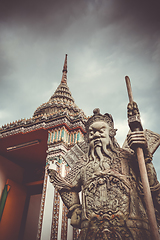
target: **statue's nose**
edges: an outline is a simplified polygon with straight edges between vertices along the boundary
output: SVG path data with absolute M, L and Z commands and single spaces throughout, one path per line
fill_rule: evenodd
M 100 134 L 97 130 L 94 134 L 94 138 L 100 137 Z

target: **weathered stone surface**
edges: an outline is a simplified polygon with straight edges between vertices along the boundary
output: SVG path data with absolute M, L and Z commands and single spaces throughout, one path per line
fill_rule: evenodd
M 80 143 L 72 148 L 65 156 L 65 161 L 70 165 L 71 170 L 64 179 L 53 170 L 49 170 L 49 175 L 54 186 L 58 188 L 63 201 L 69 210 L 68 216 L 71 218 L 71 223 L 74 227 L 81 228 L 81 232 L 79 236 L 79 240 L 122 239 L 138 240 L 147 239 L 151 239 L 149 224 L 143 197 L 143 190 L 136 156 L 133 150 L 128 151 L 129 147 L 127 145 L 127 150 L 119 147 L 114 137 L 116 132 L 111 114 L 101 115 L 97 109 L 93 116 L 86 122 L 86 142 Z M 153 196 L 158 225 L 160 220 L 160 185 L 157 179 L 155 170 L 152 161 L 152 154 L 158 146 L 159 137 L 146 130 L 146 133 L 135 133 L 130 138 L 130 144 L 132 147 L 132 142 L 136 142 L 144 147 L 145 156 L 145 160 L 151 191 Z M 149 149 L 152 149 L 150 154 L 145 139 L 148 141 Z M 80 190 L 82 195 L 80 204 L 79 195 Z M 152 140 L 149 139 L 152 134 Z

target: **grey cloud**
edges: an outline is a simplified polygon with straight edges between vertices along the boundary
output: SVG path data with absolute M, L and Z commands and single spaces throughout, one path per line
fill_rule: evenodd
M 4 50 L 3 51 L 1 44 L 0 46 L 0 84 L 3 84 L 2 81 L 3 81 L 3 77 L 7 74 L 7 75 L 12 73 L 14 69 L 14 68 L 13 64 L 9 61 Z
M 25 24 L 32 28 L 36 27 L 40 30 L 45 32 L 47 28 L 50 28 L 50 32 L 54 28 L 58 32 L 63 30 L 73 21 L 83 15 L 86 5 L 84 1 L 76 1 L 72 0 L 66 1 L 62 0 L 56 1 L 50 0 L 42 1 L 44 0 L 39 0 L 31 1 L 33 0 L 24 1 L 20 1 L 16 0 L 15 2 L 11 1 L 3 1 L 1 5 L 1 10 L 0 18 L 2 23 L 7 23 L 11 24 L 25 25 Z
M 123 1 L 115 0 L 107 0 L 109 1 L 101 0 L 98 1 L 94 0 L 80 1 L 70 0 L 66 1 L 62 0 L 56 1 L 50 0 L 20 1 L 17 0 L 13 1 L 2 1 L 1 6 L 1 10 L 0 18 L 3 23 L 8 22 L 13 23 L 14 21 L 19 24 L 28 23 L 35 24 L 45 31 L 46 30 L 42 28 L 47 26 L 51 29 L 54 28 L 58 31 L 62 30 L 73 22 L 88 15 L 94 15 L 94 17 L 99 24 L 100 27 L 105 27 L 110 24 L 119 22 L 124 20 L 129 22 L 128 23 L 133 32 L 135 26 L 137 32 L 138 28 L 142 33 L 144 29 L 145 30 L 153 31 L 158 30 L 160 23 L 160 18 L 159 14 L 160 2 L 157 0 L 148 1 L 140 0 L 142 1 L 122 0 Z

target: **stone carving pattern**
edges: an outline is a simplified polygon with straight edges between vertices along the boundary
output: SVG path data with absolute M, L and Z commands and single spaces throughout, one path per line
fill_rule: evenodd
M 43 189 L 41 201 L 41 206 L 39 218 L 38 228 L 37 235 L 37 240 L 40 240 L 41 236 L 42 224 L 43 218 L 44 208 L 45 200 L 46 192 L 47 182 L 48 176 L 47 172 L 48 168 L 48 164 L 46 167 L 44 180 Z
M 147 129 L 145 131 L 145 136 L 147 140 L 148 146 L 149 149 L 152 154 L 153 154 L 160 144 L 160 135 L 153 132 Z
M 77 240 L 79 235 L 79 230 L 77 228 L 73 228 L 73 240 Z
M 68 224 L 68 220 L 67 213 L 68 215 L 68 210 L 64 203 L 63 203 L 62 218 L 62 226 L 61 235 L 61 239 L 66 240 L 67 240 L 67 234 Z M 65 166 L 65 176 L 69 171 L 69 167 Z
M 54 201 L 53 208 L 52 223 L 51 234 L 51 238 L 49 239 L 53 240 L 57 240 L 58 232 L 58 225 L 59 215 L 59 211 L 60 197 L 57 189 L 55 189 L 54 194 Z M 60 169 L 57 165 L 57 172 L 60 173 Z
M 66 240 L 67 240 L 67 234 L 68 222 L 68 218 L 67 217 L 68 211 L 67 207 L 63 204 L 62 215 L 62 224 L 61 235 L 61 239 Z
M 71 224 L 75 227 L 82 229 L 78 240 L 118 239 L 120 240 L 125 239 L 136 240 L 145 239 L 150 240 L 149 226 L 143 197 L 141 193 L 141 184 L 137 160 L 135 154 L 130 153 L 116 145 L 114 139 L 115 131 L 112 116 L 108 114 L 102 115 L 97 109 L 94 111 L 94 115 L 88 122 L 88 131 L 87 133 L 89 145 L 89 150 L 86 156 L 87 148 L 84 144 L 75 145 L 66 155 L 64 158 L 65 160 L 71 168 L 71 170 L 63 180 L 62 178 L 52 170 L 49 173 L 51 180 L 58 188 L 63 201 L 69 210 L 68 216 L 71 217 Z M 151 156 L 148 154 L 146 158 L 146 163 L 151 189 L 153 186 L 153 192 L 159 191 L 159 184 L 156 178 L 153 165 L 151 161 Z M 78 198 L 78 194 L 82 189 L 82 206 Z M 106 118 L 110 120 L 111 124 L 110 125 L 106 122 Z M 153 141 L 155 146 L 158 139 Z M 138 140 L 140 135 L 138 132 L 137 136 Z M 112 129 L 113 134 L 110 133 L 110 129 Z
M 49 124 L 47 121 L 47 123 L 43 121 L 43 122 L 38 124 L 34 123 L 32 124 L 35 124 L 29 127 L 25 126 L 25 123 L 23 127 L 21 127 L 17 126 L 17 128 L 12 130 L 8 130 L 4 132 L 2 131 L 0 134 L 0 138 L 2 138 L 13 135 L 21 133 L 25 133 L 40 129 L 40 128 L 47 129 L 51 127 L 53 127 L 59 125 L 63 125 L 65 123 L 69 128 L 73 128 L 80 127 L 84 130 L 85 128 L 84 124 L 80 121 L 76 121 L 75 123 L 71 123 L 67 118 L 62 118 L 62 119 L 49 122 Z
M 97 215 L 102 216 L 109 220 L 115 216 L 118 215 L 125 214 L 129 212 L 129 189 L 127 185 L 123 182 L 116 176 L 111 174 L 109 175 L 105 174 L 104 176 L 101 176 L 97 178 L 89 184 L 88 188 L 85 189 L 84 193 L 86 200 L 87 217 L 88 219 L 91 215 L 93 211 Z
M 160 135 L 151 131 L 152 130 L 145 129 L 144 132 L 147 142 L 148 146 L 148 148 L 151 154 L 155 154 L 154 153 L 160 144 Z M 125 149 L 130 152 L 133 153 L 133 150 L 130 149 L 127 142 L 127 138 L 124 143 L 122 148 Z

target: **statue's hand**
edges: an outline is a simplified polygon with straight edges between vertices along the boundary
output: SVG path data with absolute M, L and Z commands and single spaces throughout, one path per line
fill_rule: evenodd
M 72 214 L 71 221 L 71 225 L 76 228 L 80 228 L 81 220 L 81 214 L 82 212 L 80 208 L 76 208 L 73 212 Z
M 127 107 L 127 108 L 128 117 L 135 116 L 133 115 L 138 115 L 139 113 L 139 111 L 138 106 L 136 102 L 131 102 L 133 103 L 129 103 Z
M 145 151 L 147 151 L 148 150 L 147 143 L 144 133 L 144 131 L 134 131 L 136 132 L 132 132 L 127 135 L 127 141 L 130 148 L 134 150 L 138 147 L 144 148 L 142 149 Z

